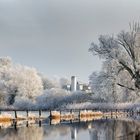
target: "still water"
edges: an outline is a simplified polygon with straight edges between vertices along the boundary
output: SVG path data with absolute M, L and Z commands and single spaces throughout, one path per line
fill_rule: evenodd
M 49 125 L 44 122 L 39 126 L 38 123 L 32 125 L 28 125 L 17 127 L 12 126 L 7 128 L 1 128 L 0 131 L 0 140 L 140 140 L 140 121 L 136 120 L 126 119 L 121 120 L 113 119 L 100 119 L 102 120 L 97 120 L 90 122 L 76 122 L 71 124 L 69 123 L 65 123 L 54 125 Z

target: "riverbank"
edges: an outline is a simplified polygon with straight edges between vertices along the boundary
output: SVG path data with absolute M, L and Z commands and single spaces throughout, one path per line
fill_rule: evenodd
M 114 109 L 121 110 L 127 110 L 136 111 L 140 112 L 140 104 L 138 103 L 96 103 L 86 102 L 84 103 L 79 103 L 67 104 L 69 105 L 62 107 L 65 109 L 89 109 L 104 110 L 116 110 Z

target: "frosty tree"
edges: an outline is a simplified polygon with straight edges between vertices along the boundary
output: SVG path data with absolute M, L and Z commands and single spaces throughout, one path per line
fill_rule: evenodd
M 140 31 L 139 24 L 137 23 L 132 24 L 134 25 L 130 25 L 130 31 L 126 32 L 127 31 L 121 31 L 115 38 L 114 36 L 102 35 L 99 38 L 99 44 L 92 43 L 90 49 L 89 47 L 89 51 L 94 55 L 98 55 L 100 58 L 104 59 L 103 72 L 102 76 L 100 76 L 102 79 L 109 79 L 113 82 L 112 83 L 116 89 L 111 87 L 111 85 L 105 86 L 104 89 L 105 90 L 110 87 L 112 91 L 113 92 L 117 92 L 117 90 L 118 86 L 122 88 L 128 93 L 132 92 L 136 94 L 138 96 L 140 96 Z M 91 74 L 90 80 L 95 86 L 95 82 L 92 82 L 93 79 Z M 103 84 L 103 80 L 102 81 L 101 83 Z
M 1 103 L 11 105 L 18 99 L 25 99 L 34 100 L 38 95 L 42 94 L 43 90 L 42 81 L 36 70 L 34 68 L 30 68 L 26 66 L 15 64 L 14 65 L 9 57 L 3 57 L 1 58 L 0 59 L 0 97 Z

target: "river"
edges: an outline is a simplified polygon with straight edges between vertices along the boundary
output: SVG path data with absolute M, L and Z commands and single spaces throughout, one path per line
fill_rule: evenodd
M 27 122 L 25 122 L 25 125 L 19 125 L 15 127 L 14 125 L 10 126 L 6 128 L 1 128 L 0 131 L 0 140 L 140 140 L 140 121 L 128 118 L 124 119 L 123 118 L 119 119 L 104 119 L 96 120 L 89 122 L 80 122 L 64 123 L 53 125 L 49 125 L 46 121 L 42 121 L 40 125 L 38 122 L 31 124 L 27 125 Z

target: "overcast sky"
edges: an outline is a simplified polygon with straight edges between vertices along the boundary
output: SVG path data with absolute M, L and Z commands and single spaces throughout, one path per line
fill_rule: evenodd
M 62 77 L 63 76 L 68 78 L 72 75 L 76 75 L 80 81 L 87 81 L 90 74 L 94 71 L 99 71 L 101 67 L 101 62 L 98 57 L 94 57 L 88 52 L 88 48 L 89 48 L 92 41 L 96 42 L 100 34 L 115 34 L 124 29 L 128 29 L 128 22 L 139 21 L 140 11 L 140 0 L 0 0 L 0 56 L 10 56 L 14 62 L 24 64 L 30 66 L 36 67 L 39 71 L 43 73 L 49 77 L 53 77 L 55 75 Z

